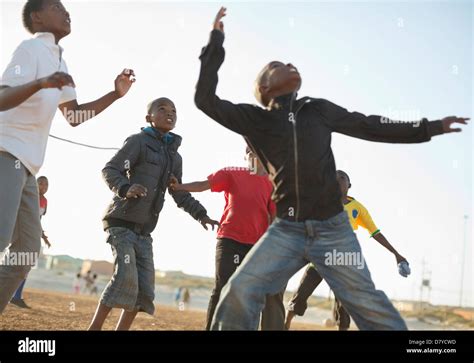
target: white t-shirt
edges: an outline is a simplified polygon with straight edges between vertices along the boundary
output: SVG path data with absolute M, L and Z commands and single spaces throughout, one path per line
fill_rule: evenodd
M 37 92 L 17 107 L 0 113 L 0 150 L 8 152 L 18 159 L 33 175 L 37 174 L 44 160 L 48 136 L 55 113 L 60 104 L 76 99 L 75 89 L 71 87 L 63 87 L 61 91 L 56 88 L 43 89 Z M 0 85 L 12 87 L 22 85 L 47 76 L 59 71 L 68 73 L 66 64 L 62 58 L 63 49 L 55 43 L 55 39 L 53 33 L 36 33 L 33 38 L 23 41 L 15 51 L 10 62 L 0 80 Z

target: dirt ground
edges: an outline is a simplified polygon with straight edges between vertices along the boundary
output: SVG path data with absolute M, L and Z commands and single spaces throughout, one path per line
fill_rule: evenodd
M 75 295 L 31 289 L 25 289 L 24 298 L 31 309 L 23 309 L 11 304 L 5 310 L 0 317 L 0 330 L 86 330 L 93 315 L 98 301 L 98 297 Z M 155 316 L 150 316 L 143 313 L 139 314 L 132 326 L 132 330 L 204 330 L 206 316 L 204 311 L 190 310 L 181 311 L 170 306 L 156 305 Z M 104 330 L 113 330 L 120 314 L 119 309 L 113 309 L 104 325 Z M 293 323 L 292 330 L 324 330 L 324 327 L 311 324 Z

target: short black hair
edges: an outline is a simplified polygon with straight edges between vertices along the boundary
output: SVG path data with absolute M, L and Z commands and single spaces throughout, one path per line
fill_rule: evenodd
M 43 7 L 44 0 L 27 0 L 23 8 L 22 15 L 22 19 L 24 27 L 32 34 L 34 34 L 34 31 L 32 27 L 31 13 L 34 12 L 40 11 Z
M 346 177 L 349 183 L 349 188 L 351 185 L 351 184 L 349 176 L 345 171 L 341 170 L 338 170 L 335 172 L 340 173 Z
M 37 179 L 38 183 L 40 180 L 44 180 L 48 181 L 48 178 L 45 176 L 39 176 Z
M 154 100 L 147 105 L 147 114 L 150 115 L 151 115 L 155 107 L 163 103 L 170 103 L 174 106 L 174 102 L 168 98 L 164 97 L 160 97 L 160 98 Z

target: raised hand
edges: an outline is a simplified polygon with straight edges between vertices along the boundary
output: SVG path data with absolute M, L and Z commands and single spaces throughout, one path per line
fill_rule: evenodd
M 138 184 L 133 184 L 128 190 L 126 194 L 126 198 L 130 199 L 133 198 L 145 197 L 147 194 L 147 188 L 142 185 Z
M 136 81 L 134 71 L 131 69 L 125 69 L 116 77 L 115 82 L 115 91 L 116 95 L 120 98 L 124 96 L 129 90 L 132 84 Z
M 467 124 L 467 121 L 471 119 L 469 118 L 462 118 L 454 116 L 450 116 L 442 119 L 443 129 L 444 133 L 459 132 L 463 131 L 462 130 L 461 128 L 450 128 L 453 123 Z
M 214 30 L 218 30 L 224 33 L 224 24 L 222 20 L 223 17 L 226 16 L 226 10 L 228 10 L 224 7 L 221 7 L 216 16 L 214 21 L 213 28 Z
M 62 87 L 67 86 L 76 87 L 72 78 L 69 74 L 62 72 L 55 72 L 49 76 L 39 79 L 39 83 L 41 88 L 55 88 L 62 89 Z

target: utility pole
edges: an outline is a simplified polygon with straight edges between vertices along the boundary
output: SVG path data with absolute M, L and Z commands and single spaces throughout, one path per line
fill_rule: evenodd
M 464 215 L 464 228 L 463 245 L 461 268 L 461 278 L 460 295 L 459 306 L 462 307 L 463 302 L 463 298 L 464 278 L 465 259 L 466 251 L 466 247 L 467 235 L 466 237 L 467 231 L 467 225 L 468 215 Z

